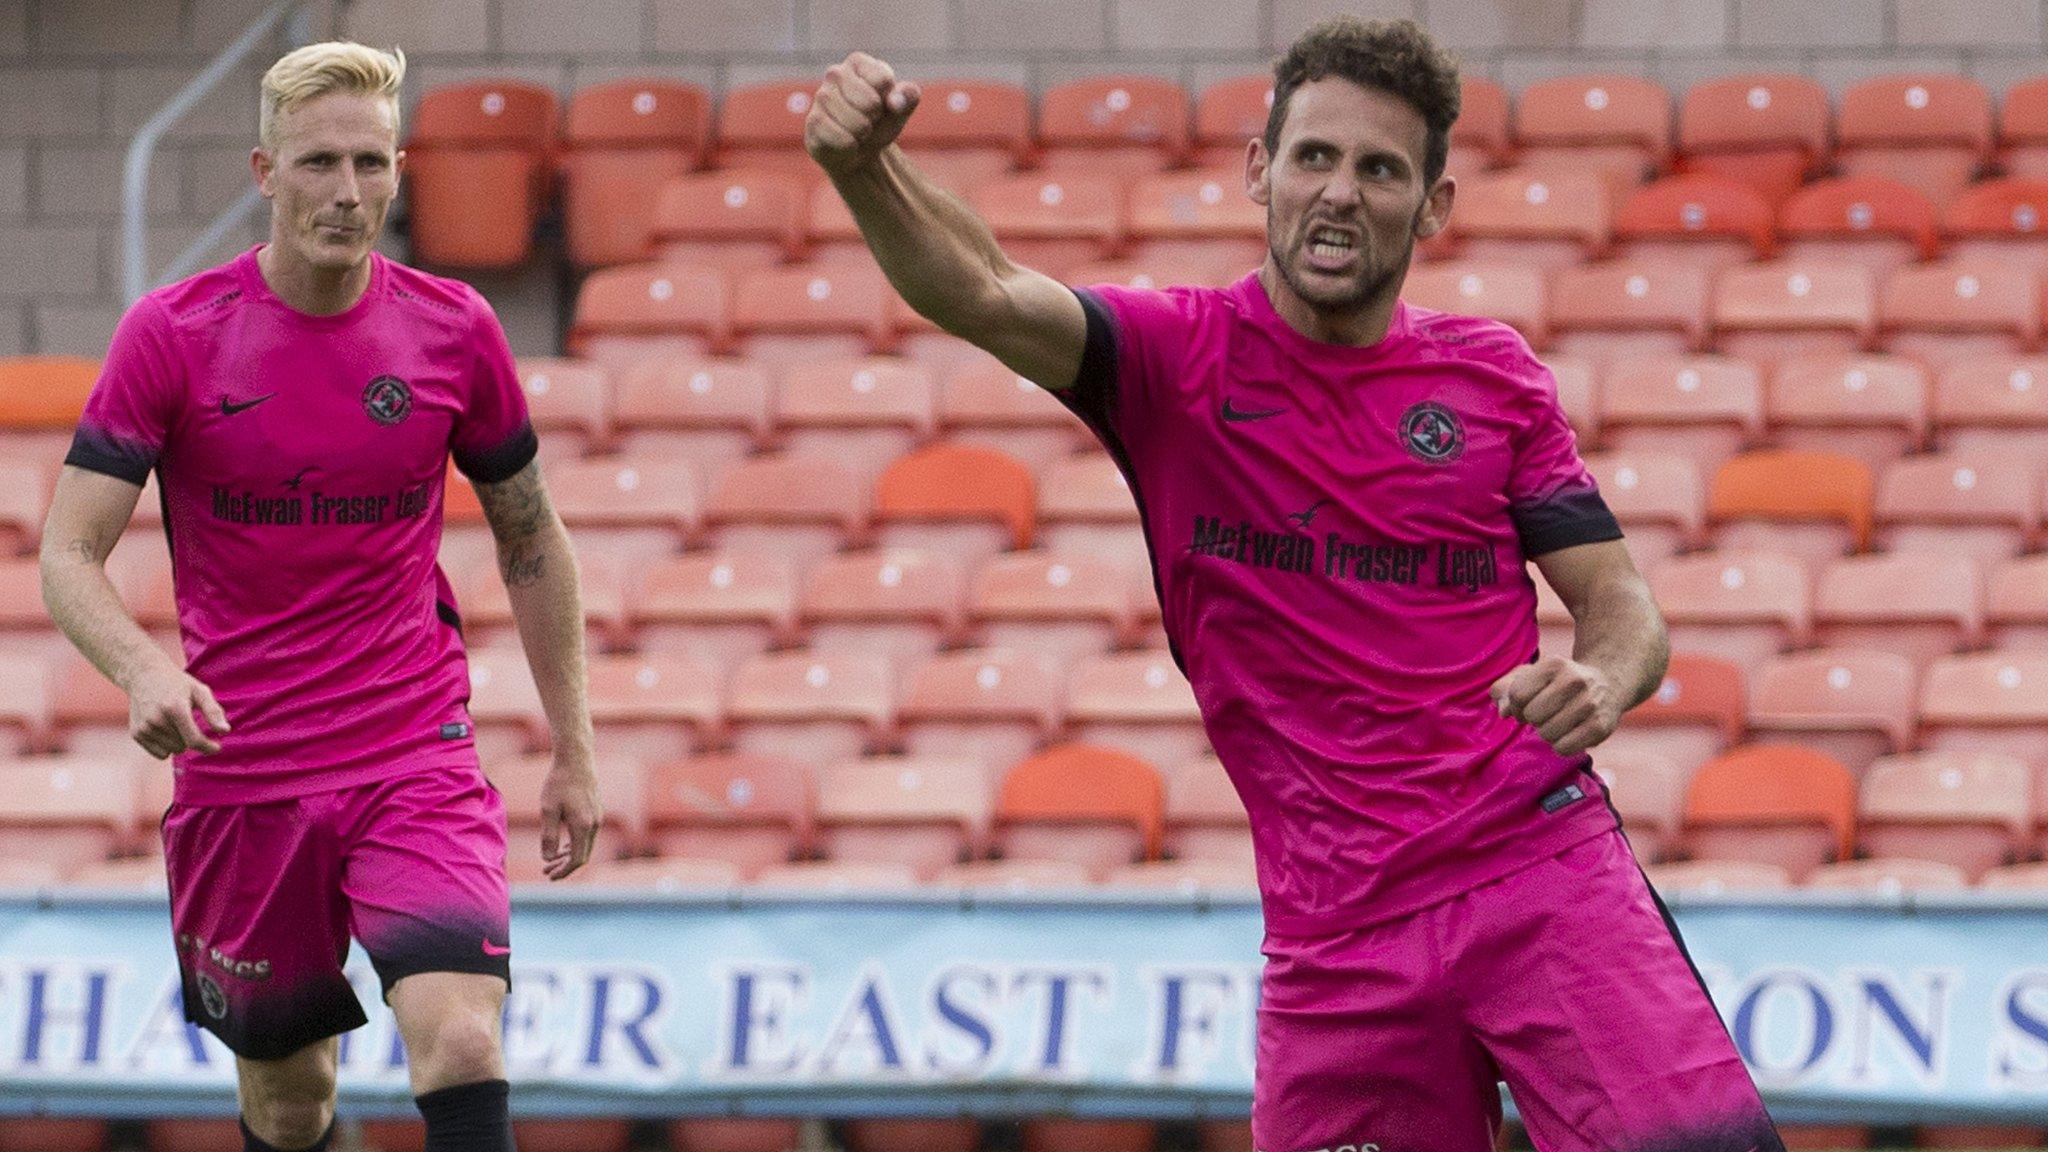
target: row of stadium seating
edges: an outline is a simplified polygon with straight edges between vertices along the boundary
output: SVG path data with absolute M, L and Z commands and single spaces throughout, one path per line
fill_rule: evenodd
M 1809 177 L 1830 169 L 1899 179 L 1941 206 L 1992 165 L 2022 175 L 2048 171 L 2048 77 L 2015 84 L 1997 111 L 1983 86 L 1956 76 L 1905 74 L 1874 78 L 1847 88 L 1836 116 L 1824 90 L 1804 76 L 1759 74 L 1705 82 L 1687 91 L 1674 120 L 1672 94 L 1654 81 L 1620 75 L 1581 75 L 1530 84 L 1513 104 L 1499 85 L 1469 77 L 1453 139 L 1452 172 L 1462 176 L 1512 163 L 1547 172 L 1598 173 L 1624 188 L 1673 167 L 1744 182 L 1775 205 Z M 529 258 L 535 222 L 547 211 L 559 176 L 570 259 L 581 268 L 640 259 L 664 183 L 699 167 L 780 169 L 812 182 L 820 177 L 801 149 L 802 124 L 817 82 L 809 79 L 737 87 L 725 93 L 713 124 L 712 101 L 704 89 L 662 80 L 621 80 L 575 92 L 563 117 L 553 91 L 507 78 L 439 87 L 420 100 L 408 139 L 412 242 L 423 263 L 454 268 L 509 267 Z M 1027 169 L 1135 175 L 1193 165 L 1241 166 L 1246 141 L 1264 129 L 1271 99 L 1270 78 L 1250 75 L 1212 84 L 1192 105 L 1180 86 L 1161 78 L 1110 75 L 1053 86 L 1042 93 L 1035 119 L 1025 89 L 1000 82 L 931 79 L 903 138 L 920 163 L 945 183 L 962 184 Z

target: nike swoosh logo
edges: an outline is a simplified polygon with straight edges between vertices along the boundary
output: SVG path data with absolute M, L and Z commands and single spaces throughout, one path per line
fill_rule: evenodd
M 1231 398 L 1226 398 L 1223 403 L 1221 414 L 1223 419 L 1228 422 L 1243 422 L 1265 419 L 1285 413 L 1287 409 L 1281 408 L 1263 410 L 1247 411 L 1234 408 Z
M 224 397 L 221 401 L 221 415 L 226 416 L 231 416 L 260 404 L 274 397 L 275 393 L 271 393 L 240 403 L 233 402 Z
M 499 946 L 488 940 L 484 940 L 481 945 L 483 952 L 490 956 L 507 956 L 511 953 L 509 946 Z

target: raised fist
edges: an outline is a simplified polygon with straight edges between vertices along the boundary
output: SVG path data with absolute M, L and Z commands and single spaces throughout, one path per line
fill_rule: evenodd
M 856 171 L 870 162 L 894 141 L 917 106 L 921 93 L 915 82 L 899 81 L 890 65 L 862 52 L 853 52 L 842 62 L 830 67 L 806 117 L 805 146 L 811 157 L 830 174 L 835 176 Z

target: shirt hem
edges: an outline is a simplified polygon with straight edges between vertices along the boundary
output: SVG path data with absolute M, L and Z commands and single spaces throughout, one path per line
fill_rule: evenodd
M 431 754 L 392 753 L 389 759 L 368 767 L 298 771 L 289 779 L 275 779 L 265 783 L 253 782 L 231 769 L 201 774 L 190 768 L 181 772 L 174 787 L 173 804 L 196 807 L 233 807 L 283 802 L 354 788 L 428 770 L 476 766 L 478 762 L 472 742 L 438 748 Z

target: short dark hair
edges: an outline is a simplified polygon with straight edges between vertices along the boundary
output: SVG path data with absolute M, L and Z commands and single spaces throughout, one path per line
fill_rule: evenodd
M 1335 77 L 1394 95 L 1416 109 L 1428 128 L 1424 167 L 1425 185 L 1433 185 L 1443 172 L 1448 156 L 1450 128 L 1460 113 L 1461 91 L 1457 62 L 1412 20 L 1362 22 L 1354 17 L 1338 17 L 1319 23 L 1302 34 L 1274 67 L 1274 96 L 1263 138 L 1269 156 L 1276 153 L 1292 95 L 1304 83 Z

